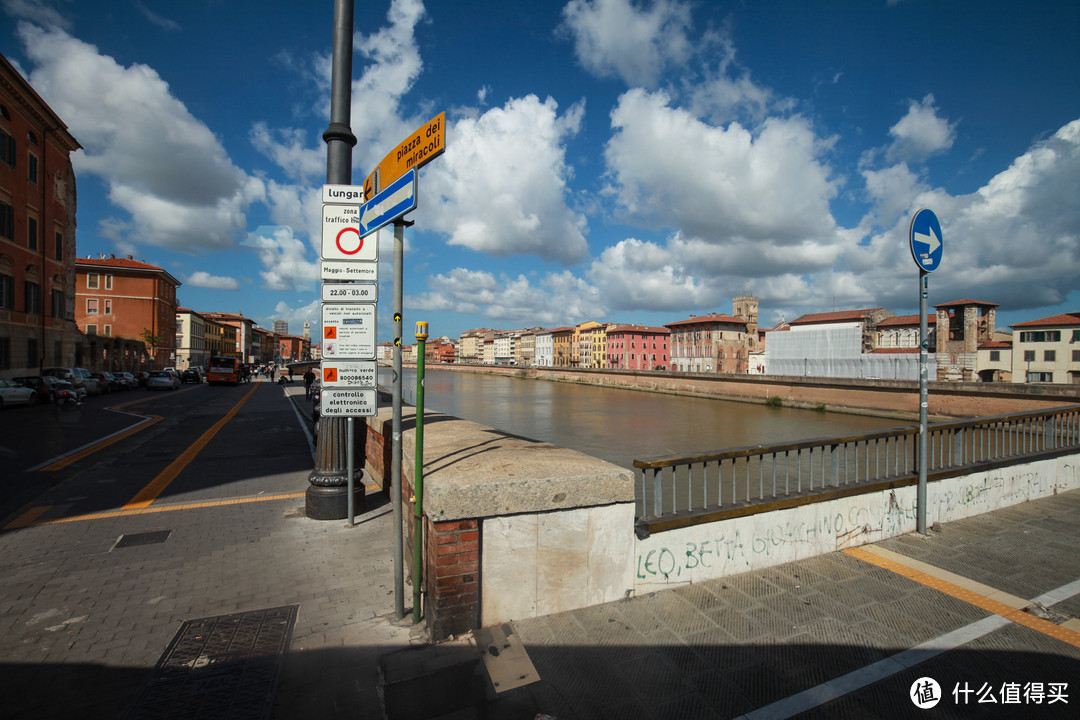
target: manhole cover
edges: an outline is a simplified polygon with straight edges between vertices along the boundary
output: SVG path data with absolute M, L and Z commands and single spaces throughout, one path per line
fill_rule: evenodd
M 269 716 L 282 666 L 298 611 L 298 604 L 274 608 L 185 621 L 158 662 L 154 672 L 126 716 L 132 720 L 147 718 L 161 719 L 200 718 L 261 719 Z
M 158 531 L 130 534 L 121 535 L 112 549 L 127 547 L 147 545 L 164 543 L 171 534 L 172 530 Z

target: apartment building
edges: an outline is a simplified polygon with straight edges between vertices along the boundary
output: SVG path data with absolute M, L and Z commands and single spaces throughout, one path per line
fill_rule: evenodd
M 254 330 L 257 325 L 254 320 L 247 318 L 241 313 L 213 312 L 205 312 L 205 317 L 220 324 L 231 326 L 236 329 L 236 347 L 226 354 L 239 358 L 243 363 L 260 363 L 270 358 L 262 355 L 261 339 L 257 340 Z M 274 321 L 275 326 L 285 321 Z M 296 337 L 287 335 L 287 330 L 284 337 Z
M 87 364 L 85 340 L 75 322 L 76 184 L 70 156 L 81 147 L 67 127 L 7 59 L 0 54 L 0 370 L 12 375 L 36 374 L 45 366 L 79 366 Z
M 130 258 L 119 258 L 111 256 L 94 258 L 75 258 L 75 320 L 79 328 L 88 336 L 120 337 L 144 341 L 151 368 L 175 367 L 177 362 L 177 290 L 181 285 L 180 281 L 160 267 Z M 88 362 L 91 366 L 118 367 L 115 363 L 104 358 L 93 357 Z
M 756 326 L 751 332 L 747 320 L 727 315 L 716 313 L 703 316 L 692 316 L 688 319 L 665 324 L 670 333 L 669 343 L 671 366 L 675 371 L 707 373 L 713 372 L 732 373 L 747 373 L 749 366 L 749 352 L 756 346 L 757 340 Z
M 978 347 L 994 339 L 996 304 L 965 299 L 934 305 L 936 312 L 936 344 L 936 378 L 940 381 L 973 381 L 978 379 L 977 374 Z
M 554 348 L 552 330 L 539 330 L 534 335 L 534 344 L 535 354 L 532 363 L 533 366 L 542 367 L 549 367 L 554 365 Z
M 208 367 L 210 354 L 207 348 L 207 327 L 208 321 L 206 317 L 199 313 L 187 308 L 179 307 L 176 314 L 177 326 L 176 342 L 177 348 L 177 361 L 175 367 L 181 370 L 199 366 L 204 368 Z
M 552 366 L 561 368 L 574 367 L 574 344 L 575 328 L 571 327 L 559 327 L 551 330 L 552 337 L 553 359 Z
M 606 349 L 609 365 L 612 369 L 633 370 L 666 370 L 669 365 L 669 345 L 671 330 L 665 327 L 654 327 L 639 325 L 614 325 L 606 331 Z
M 479 363 L 483 362 L 483 345 L 485 338 L 491 337 L 493 330 L 488 328 L 480 328 L 466 331 L 461 334 L 459 339 L 458 356 L 463 363 Z
M 1080 384 L 1080 312 L 1071 312 L 1015 324 L 1010 326 L 1013 330 L 1012 359 L 1012 383 L 1053 383 Z

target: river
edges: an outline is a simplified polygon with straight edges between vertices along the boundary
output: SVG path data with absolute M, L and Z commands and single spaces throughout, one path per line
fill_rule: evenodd
M 576 450 L 630 469 L 634 459 L 714 451 L 728 448 L 845 435 L 907 424 L 900 420 L 781 407 L 776 409 L 765 405 L 491 375 L 428 369 L 425 374 L 425 409 L 437 411 L 514 434 Z M 408 367 L 403 371 L 403 397 L 407 403 L 415 403 L 416 372 Z M 390 388 L 393 370 L 380 367 L 380 385 Z

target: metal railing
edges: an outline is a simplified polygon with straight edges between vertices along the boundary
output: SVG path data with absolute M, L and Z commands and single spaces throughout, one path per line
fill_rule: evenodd
M 781 498 L 813 494 L 848 487 L 917 476 L 919 427 L 908 426 L 843 437 L 814 439 L 784 444 L 744 447 L 688 456 L 671 456 L 634 461 L 636 489 L 637 518 L 666 519 L 739 506 L 771 502 Z M 1053 450 L 1080 448 L 1080 404 L 1056 409 L 929 424 L 927 428 L 928 448 L 928 474 L 941 473 L 978 463 L 1017 460 Z

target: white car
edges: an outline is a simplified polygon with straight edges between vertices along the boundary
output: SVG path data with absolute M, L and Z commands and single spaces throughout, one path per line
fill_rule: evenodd
M 6 379 L 0 377 L 0 407 L 4 407 L 23 404 L 28 405 L 36 405 L 39 399 L 36 392 L 33 389 Z
M 146 390 L 161 389 L 177 390 L 180 386 L 180 379 L 173 373 L 166 370 L 164 371 L 151 371 L 147 379 L 146 386 Z

